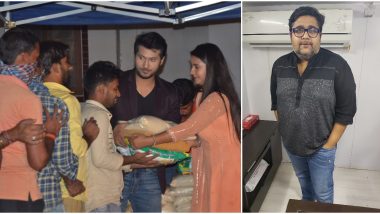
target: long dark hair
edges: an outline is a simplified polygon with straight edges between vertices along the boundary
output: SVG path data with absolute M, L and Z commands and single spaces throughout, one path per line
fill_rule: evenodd
M 196 57 L 203 61 L 206 65 L 206 74 L 205 81 L 202 87 L 203 94 L 201 98 L 201 102 L 209 95 L 214 92 L 217 92 L 221 97 L 225 105 L 224 99 L 221 94 L 223 94 L 229 99 L 232 119 L 235 129 L 237 135 L 240 140 L 241 118 L 241 109 L 239 99 L 234 86 L 229 70 L 227 63 L 220 49 L 215 44 L 207 43 L 198 45 L 192 52 L 191 50 L 191 55 Z M 225 104 L 226 112 L 227 110 L 226 106 Z

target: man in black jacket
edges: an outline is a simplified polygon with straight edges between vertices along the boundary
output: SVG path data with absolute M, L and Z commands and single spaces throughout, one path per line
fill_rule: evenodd
M 279 58 L 273 65 L 271 83 L 272 107 L 279 122 L 279 129 L 281 137 L 301 186 L 303 200 L 317 201 L 327 203 L 333 203 L 334 192 L 333 181 L 333 175 L 336 147 L 339 140 L 343 134 L 347 125 L 352 124 L 356 109 L 355 83 L 350 67 L 342 57 L 328 50 L 320 48 L 321 35 L 324 17 L 319 11 L 311 7 L 300 7 L 294 11 L 289 20 L 289 27 L 292 45 L 294 51 Z
M 122 143 L 124 137 L 119 129 L 123 129 L 123 124 L 117 124 L 118 121 L 127 121 L 142 115 L 149 115 L 178 123 L 180 120 L 180 106 L 177 93 L 175 87 L 170 83 L 162 79 L 158 75 L 164 63 L 166 56 L 167 45 L 165 39 L 156 32 L 142 33 L 137 37 L 134 45 L 135 61 L 135 68 L 122 73 L 119 82 L 119 89 L 121 96 L 117 105 L 113 108 L 112 112 L 113 116 L 112 121 L 113 125 L 116 126 L 114 131 L 116 140 Z M 129 199 L 134 212 L 161 212 L 161 194 L 165 187 L 165 167 L 157 168 L 138 168 L 129 173 L 124 176 L 124 180 L 125 184 L 122 196 L 122 211 L 125 211 Z

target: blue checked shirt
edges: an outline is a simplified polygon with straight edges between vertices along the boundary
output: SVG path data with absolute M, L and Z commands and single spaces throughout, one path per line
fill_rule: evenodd
M 48 90 L 38 78 L 31 81 L 29 85 L 30 88 L 35 94 L 39 96 L 44 107 L 48 110 L 51 115 L 54 111 L 54 105 L 57 104 L 58 108 L 63 111 L 63 120 L 64 122 L 58 135 L 55 141 L 53 153 L 50 160 L 47 165 L 42 171 L 38 173 L 38 182 L 40 190 L 43 195 L 45 206 L 44 212 L 49 212 L 59 204 L 63 203 L 60 186 L 61 175 L 66 176 L 70 179 L 75 179 L 77 174 L 78 166 L 78 158 L 73 154 L 70 142 L 70 132 L 68 124 L 69 113 L 67 107 L 63 101 L 57 97 L 51 96 Z M 47 121 L 45 115 L 43 115 L 43 122 Z
M 70 133 L 68 123 L 66 122 L 62 126 L 58 136 L 55 141 L 53 153 L 47 165 L 42 171 L 38 173 L 38 182 L 40 190 L 43 195 L 45 206 L 45 210 L 43 211 L 49 212 L 59 204 L 63 203 L 60 186 L 61 175 L 66 176 L 70 179 L 75 179 L 77 174 L 78 166 L 78 159 L 72 152 L 70 141 Z M 43 84 L 40 76 L 37 76 L 35 71 L 36 63 L 32 64 L 18 65 L 6 65 L 0 59 L 0 74 L 15 76 L 25 82 L 36 95 L 40 97 L 43 106 L 48 110 L 51 115 L 54 111 L 54 104 L 57 104 L 58 108 L 63 111 L 63 120 L 68 122 L 69 114 L 67 107 L 63 101 L 57 97 L 51 96 L 47 88 Z M 43 122 L 47 121 L 45 116 L 43 113 Z

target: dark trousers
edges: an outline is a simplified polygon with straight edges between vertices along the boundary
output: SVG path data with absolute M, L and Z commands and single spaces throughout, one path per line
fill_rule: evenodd
M 43 212 L 44 207 L 44 203 L 43 199 L 41 199 L 34 201 L 31 200 L 30 195 L 28 201 L 10 200 L 8 200 L 0 199 L 0 212 Z

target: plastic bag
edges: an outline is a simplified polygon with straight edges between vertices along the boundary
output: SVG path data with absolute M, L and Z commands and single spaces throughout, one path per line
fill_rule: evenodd
M 179 174 L 183 175 L 187 175 L 191 173 L 192 171 L 192 162 L 191 164 L 192 160 L 190 156 L 189 158 L 188 158 L 184 160 L 179 162 L 177 166 L 177 170 Z
M 128 147 L 122 147 L 118 146 L 117 148 L 120 153 L 124 155 L 129 156 L 133 155 L 137 152 L 150 152 L 154 155 L 159 156 L 153 160 L 160 162 L 160 164 L 167 165 L 172 164 L 190 157 L 189 153 L 184 153 L 190 150 L 188 143 L 182 141 L 177 143 L 169 143 L 165 148 L 165 144 L 156 145 L 161 148 L 151 147 L 147 147 L 135 150 L 129 145 L 128 138 L 126 138 L 125 143 Z M 128 121 L 125 128 L 127 137 L 132 136 L 136 134 L 142 134 L 148 136 L 153 134 L 157 134 L 165 131 L 175 124 L 171 122 L 165 121 L 153 116 L 142 116 Z
M 190 154 L 182 152 L 171 151 L 158 149 L 156 148 L 147 147 L 140 149 L 134 150 L 131 146 L 125 147 L 116 146 L 118 150 L 122 155 L 129 156 L 133 155 L 137 152 L 151 152 L 151 154 L 147 157 L 154 155 L 159 156 L 152 160 L 159 162 L 160 164 L 167 165 L 172 164 L 190 157 Z
M 161 133 L 167 130 L 171 127 L 177 125 L 176 123 L 169 121 L 165 121 L 159 118 L 152 116 L 141 116 L 134 119 L 130 120 L 126 122 L 127 124 L 125 128 L 127 137 L 133 136 L 138 134 L 139 135 L 151 136 L 152 135 Z M 190 152 L 190 144 L 185 141 L 178 141 L 174 143 L 172 142 L 163 144 L 155 145 L 154 148 L 173 151 L 184 152 Z M 196 136 L 190 136 L 185 140 L 196 140 Z
M 159 118 L 152 116 L 141 116 L 128 121 L 126 126 L 125 129 L 127 132 L 127 136 L 131 136 L 134 134 L 143 134 L 148 135 L 157 134 L 165 131 L 171 127 L 171 126 L 176 123 L 170 123 Z

